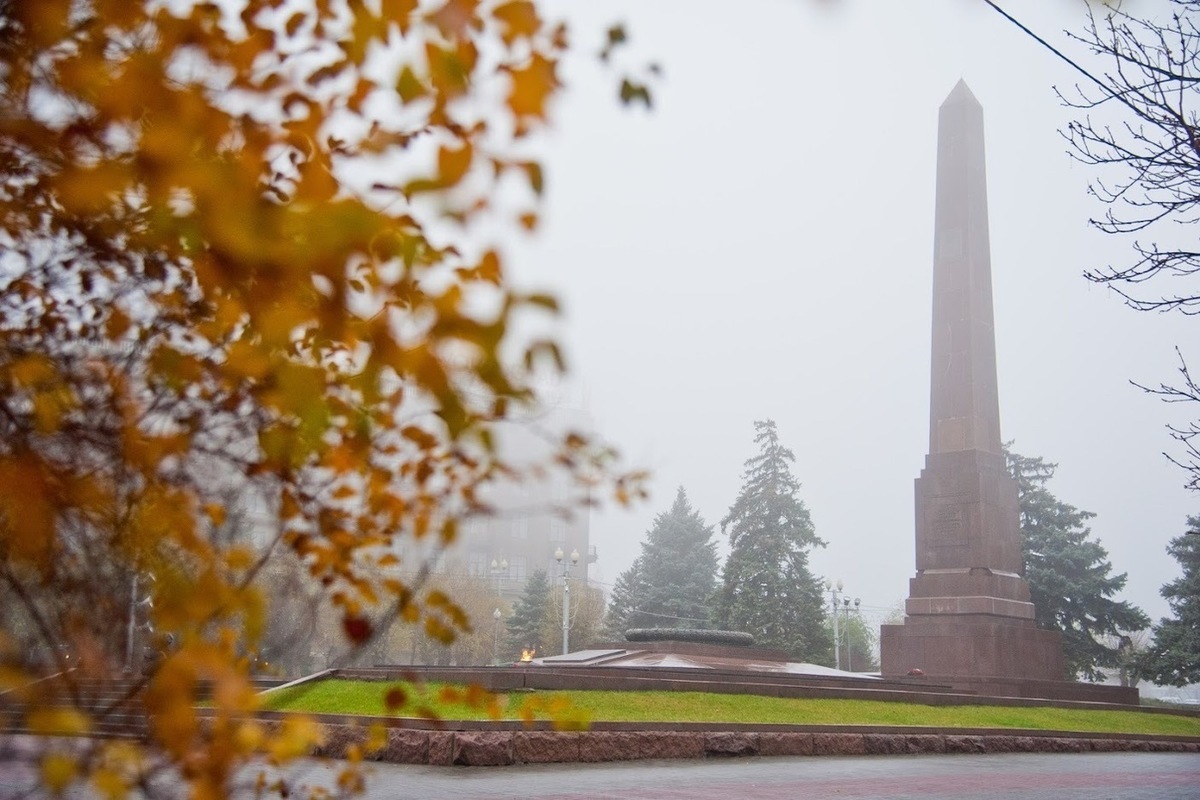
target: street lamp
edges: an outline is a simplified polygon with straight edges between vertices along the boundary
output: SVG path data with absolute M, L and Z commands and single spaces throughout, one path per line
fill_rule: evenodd
M 840 669 L 840 642 L 838 618 L 839 606 L 838 600 L 839 594 L 842 590 L 844 585 L 842 579 L 838 578 L 836 582 L 831 579 L 826 579 L 825 583 L 826 589 L 830 591 L 832 604 L 832 612 L 834 627 L 835 661 L 835 668 Z
M 852 665 L 851 644 L 851 627 L 849 623 L 849 610 L 851 602 L 851 598 L 843 597 L 843 605 L 845 616 L 845 635 L 847 655 L 847 671 L 853 671 Z M 853 604 L 857 615 L 861 600 L 857 597 L 853 599 Z
M 493 666 L 498 663 L 498 641 L 499 625 L 502 615 L 500 608 L 496 607 L 493 613 L 494 629 Z
M 555 549 L 554 556 L 557 562 L 562 565 L 563 593 L 562 654 L 566 655 L 569 651 L 569 578 L 570 568 L 578 563 L 580 556 L 577 549 L 573 550 L 568 561 L 564 561 L 564 553 L 561 547 Z

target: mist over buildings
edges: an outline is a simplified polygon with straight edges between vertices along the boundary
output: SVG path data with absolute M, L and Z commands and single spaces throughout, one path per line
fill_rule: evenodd
M 520 284 L 553 288 L 564 300 L 569 382 L 557 392 L 560 403 L 581 410 L 632 465 L 653 470 L 652 500 L 629 511 L 606 508 L 592 514 L 589 537 L 598 554 L 591 576 L 609 585 L 633 560 L 646 529 L 682 484 L 706 521 L 719 522 L 736 495 L 757 419 L 775 419 L 783 442 L 795 451 L 802 496 L 827 547 L 812 554 L 815 573 L 844 579 L 848 591 L 881 616 L 904 598 L 913 568 L 913 487 L 928 441 L 930 304 L 937 107 L 961 77 L 984 107 L 1001 427 L 1018 452 L 1060 464 L 1050 489 L 1064 501 L 1097 514 L 1091 528 L 1129 580 L 1124 595 L 1156 618 L 1167 611 L 1157 589 L 1178 570 L 1162 549 L 1194 509 L 1181 473 L 1161 454 L 1172 446 L 1164 426 L 1184 416 L 1130 384 L 1171 380 L 1177 367 L 1174 345 L 1189 345 L 1186 320 L 1131 312 L 1113 294 L 1084 280 L 1084 269 L 1128 259 L 1130 243 L 1104 237 L 1086 224 L 1103 210 L 1086 193 L 1095 172 L 1071 160 L 1058 132 L 1072 116 L 1053 93 L 1078 81 L 1071 69 L 982 5 L 937 0 L 919 4 L 756 2 L 735 7 L 711 2 L 556 4 L 572 21 L 580 48 L 562 72 L 570 91 L 555 111 L 543 226 L 530 241 L 511 243 Z M 624 20 L 632 38 L 617 68 L 662 64 L 651 113 L 617 103 L 615 73 L 602 70 L 593 55 L 612 21 Z M 1042 34 L 1063 45 L 1061 30 L 1083 24 L 1082 5 L 1021 3 L 1011 9 Z

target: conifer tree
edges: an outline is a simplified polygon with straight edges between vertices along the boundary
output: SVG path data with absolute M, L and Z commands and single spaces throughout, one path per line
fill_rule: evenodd
M 774 421 L 755 421 L 756 439 L 761 452 L 747 461 L 742 490 L 721 524 L 722 531 L 729 535 L 731 550 L 724 569 L 723 582 L 716 600 L 716 621 L 721 628 L 751 632 L 759 645 L 781 649 L 797 658 L 814 662 L 832 660 L 832 642 L 825 626 L 822 588 L 808 567 L 808 549 L 826 544 L 816 535 L 808 510 L 798 496 L 799 486 L 788 465 L 796 460 L 794 454 L 780 443 Z
M 1096 515 L 1062 502 L 1045 488 L 1058 466 L 1041 458 L 1021 456 L 1005 448 L 1009 469 L 1017 484 L 1025 575 L 1030 587 L 1038 627 L 1062 631 L 1066 678 L 1081 676 L 1091 681 L 1104 678 L 1100 668 L 1118 666 L 1120 655 L 1118 643 L 1120 635 L 1146 627 L 1150 621 L 1141 610 L 1127 602 L 1112 599 L 1126 584 L 1126 573 L 1113 575 L 1106 548 L 1092 538 L 1086 523 Z
M 625 631 L 635 626 L 630 621 L 632 614 L 639 608 L 644 591 L 644 583 L 642 569 L 642 557 L 638 556 L 630 567 L 619 575 L 615 581 L 604 621 L 604 633 L 607 639 L 614 641 L 623 641 Z
M 1140 671 L 1142 676 L 1160 684 L 1180 686 L 1200 682 L 1200 535 L 1188 533 L 1172 538 L 1166 550 L 1182 567 L 1182 576 L 1162 586 L 1160 593 L 1168 602 L 1174 616 L 1161 619 L 1153 630 L 1153 640 Z M 1189 531 L 1200 530 L 1200 516 L 1193 516 L 1188 519 Z
M 689 504 L 684 488 L 680 487 L 671 509 L 657 516 L 642 545 L 641 556 L 617 579 L 609 607 L 608 632 L 617 639 L 629 628 L 708 628 L 711 599 L 716 588 L 718 563 L 712 529 Z
M 516 658 L 524 649 L 533 649 L 539 655 L 549 655 L 552 651 L 548 650 L 542 635 L 549 606 L 551 586 L 547 571 L 539 569 L 533 572 L 527 581 L 521 596 L 514 604 L 512 616 L 507 620 L 507 647 L 510 655 Z

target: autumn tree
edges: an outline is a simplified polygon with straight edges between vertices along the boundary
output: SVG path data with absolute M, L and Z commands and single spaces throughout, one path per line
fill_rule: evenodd
M 746 461 L 742 489 L 720 525 L 730 538 L 730 551 L 715 602 L 715 620 L 719 628 L 749 632 L 761 646 L 782 649 L 798 659 L 816 662 L 831 660 L 832 642 L 826 626 L 821 586 L 808 567 L 808 550 L 825 544 L 816 534 L 808 509 L 798 496 L 799 484 L 790 471 L 796 456 L 780 442 L 774 421 L 754 422 L 759 453 Z
M 427 586 L 428 564 L 396 564 L 402 539 L 453 542 L 459 518 L 488 511 L 480 492 L 491 481 L 523 478 L 497 454 L 491 427 L 517 407 L 534 403 L 533 377 L 562 360 L 553 342 L 515 340 L 510 321 L 525 310 L 554 313 L 554 299 L 511 290 L 502 253 L 486 231 L 534 228 L 544 176 L 531 144 L 557 91 L 567 33 L 526 0 L 481 5 L 471 0 L 225 4 L 126 0 L 6 0 L 0 3 L 0 588 L 3 594 L 0 688 L 23 703 L 26 724 L 44 733 L 86 733 L 96 713 L 77 703 L 79 679 L 122 674 L 132 601 L 147 598 L 156 657 L 130 689 L 151 716 L 149 738 L 142 748 L 96 741 L 90 751 L 41 753 L 42 779 L 55 792 L 89 779 L 116 796 L 163 768 L 177 767 L 192 797 L 224 797 L 241 765 L 255 758 L 304 753 L 317 729 L 297 720 L 270 731 L 247 716 L 255 701 L 248 675 L 270 619 L 259 578 L 276 553 L 292 553 L 333 610 L 345 647 L 364 648 L 394 618 L 448 644 L 470 625 L 465 610 L 443 591 Z M 581 500 L 603 491 L 612 456 L 571 433 L 549 461 L 569 472 Z M 263 511 L 248 539 L 224 536 L 230 490 L 259 497 Z M 201 687 L 212 685 L 212 714 L 203 722 L 194 710 Z M 614 478 L 618 498 L 638 495 L 636 483 Z
M 691 506 L 684 490 L 680 487 L 672 507 L 656 517 L 641 546 L 641 553 L 631 566 L 618 577 L 609 606 L 606 627 L 615 638 L 623 638 L 623 631 L 632 628 L 699 628 L 708 626 L 711 600 L 717 585 L 718 562 L 712 529 Z
M 497 600 L 488 580 L 481 576 L 468 574 L 461 563 L 452 561 L 442 570 L 430 577 L 427 585 L 452 597 L 465 612 L 470 623 L 469 629 L 458 634 L 453 642 L 448 645 L 424 635 L 421 630 L 397 620 L 388 622 L 388 629 L 359 661 L 365 664 L 416 664 L 465 666 L 490 664 L 493 659 L 493 651 L 499 651 L 499 627 L 493 616 Z
M 1166 550 L 1180 565 L 1181 575 L 1163 586 L 1160 591 L 1171 609 L 1171 616 L 1162 618 L 1152 629 L 1153 640 L 1139 663 L 1140 676 L 1159 684 L 1181 686 L 1200 682 L 1200 535 L 1193 532 L 1200 530 L 1200 515 L 1188 518 L 1188 532 L 1172 538 Z
M 1150 622 L 1145 613 L 1128 602 L 1113 597 L 1125 587 L 1126 573 L 1114 574 L 1106 549 L 1093 538 L 1086 522 L 1096 515 L 1060 501 L 1046 488 L 1058 466 L 1041 458 L 1022 456 L 1004 447 L 1009 470 L 1017 485 L 1024 564 L 1038 627 L 1062 632 L 1066 678 L 1104 679 L 1102 668 L 1119 668 L 1122 662 L 1121 637 L 1146 627 Z

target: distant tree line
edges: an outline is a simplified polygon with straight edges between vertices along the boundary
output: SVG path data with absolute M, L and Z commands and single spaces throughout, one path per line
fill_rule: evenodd
M 812 548 L 826 545 L 817 535 L 791 469 L 796 456 L 781 444 L 774 421 L 755 422 L 757 454 L 746 461 L 741 490 L 719 525 L 731 549 L 723 565 L 718 558 L 714 526 L 707 524 L 680 486 L 670 508 L 656 516 L 632 565 L 618 576 L 605 610 L 599 590 L 572 585 L 571 641 L 578 646 L 599 639 L 622 641 L 626 630 L 642 628 L 712 628 L 750 632 L 757 646 L 782 650 L 794 659 L 829 665 L 839 662 L 860 671 L 877 670 L 877 632 L 851 608 L 839 608 L 835 659 L 835 626 L 819 580 L 810 571 L 808 557 Z M 1174 614 L 1147 631 L 1151 620 L 1141 609 L 1117 597 L 1126 584 L 1127 573 L 1115 573 L 1107 551 L 1087 526 L 1094 514 L 1061 501 L 1047 488 L 1058 467 L 1042 458 L 1022 455 L 1005 446 L 1008 468 L 1017 485 L 1025 576 L 1030 586 L 1038 627 L 1063 632 L 1066 679 L 1100 680 L 1115 671 L 1126 684 L 1141 679 L 1180 685 L 1200 679 L 1200 535 L 1180 535 L 1167 548 L 1183 567 L 1183 576 L 1162 588 Z M 524 649 L 543 655 L 559 653 L 562 622 L 561 594 L 546 571 L 534 572 L 506 620 L 499 652 L 501 660 L 517 659 Z M 1188 526 L 1200 531 L 1200 518 L 1192 517 Z
M 755 422 L 757 454 L 746 461 L 742 488 L 720 525 L 722 533 L 729 537 L 730 553 L 722 568 L 717 555 L 714 531 L 691 506 L 681 486 L 671 508 L 657 516 L 642 545 L 642 553 L 615 582 L 604 627 L 610 638 L 619 640 L 629 628 L 714 628 L 743 631 L 753 635 L 757 646 L 782 650 L 795 659 L 819 663 L 833 663 L 833 640 L 827 623 L 820 582 L 810 571 L 807 557 L 811 548 L 826 545 L 815 532 L 808 510 L 799 496 L 799 484 L 790 470 L 796 456 L 781 444 L 774 421 Z

